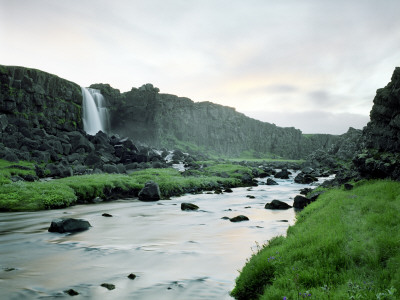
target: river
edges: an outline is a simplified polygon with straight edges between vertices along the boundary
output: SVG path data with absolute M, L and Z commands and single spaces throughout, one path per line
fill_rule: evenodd
M 74 299 L 205 299 L 232 299 L 229 295 L 238 273 L 252 253 L 274 236 L 284 235 L 289 225 L 293 225 L 295 218 L 294 209 L 275 211 L 263 209 L 266 203 L 276 199 L 292 204 L 294 198 L 305 185 L 295 184 L 292 177 L 288 180 L 275 179 L 280 185 L 273 186 L 261 185 L 257 187 L 233 189 L 233 193 L 188 195 L 158 202 L 142 202 L 135 199 L 125 199 L 88 205 L 79 205 L 59 210 L 0 214 L 0 299 L 47 299 L 71 297 L 63 292 L 71 288 L 80 293 Z M 89 230 L 74 234 L 49 233 L 47 230 L 53 218 L 68 217 L 87 219 L 92 226 Z M 200 211 L 180 211 L 181 202 L 190 202 L 200 206 Z M 233 216 L 246 215 L 251 220 L 235 223 L 220 218 Z M 114 290 L 109 290 L 101 286 L 102 282 L 116 285 Z M 137 277 L 133 281 L 126 276 L 133 272 Z M 114 217 L 103 217 L 102 213 L 109 213 Z M 247 195 L 253 195 L 255 199 L 250 199 Z

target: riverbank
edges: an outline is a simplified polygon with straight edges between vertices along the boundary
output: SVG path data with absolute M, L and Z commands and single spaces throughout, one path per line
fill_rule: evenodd
M 253 178 L 262 171 L 256 168 L 234 164 L 220 164 L 208 162 L 201 168 L 182 173 L 172 168 L 158 169 L 151 168 L 142 170 L 138 170 L 129 174 L 98 174 L 74 176 L 44 181 L 27 181 L 35 175 L 35 168 L 33 163 L 26 162 L 14 163 L 0 160 L 0 211 L 31 211 L 66 207 L 80 203 L 91 203 L 95 201 L 104 201 L 127 197 L 136 197 L 147 181 L 153 180 L 159 185 L 162 199 L 167 199 L 173 196 L 178 196 L 188 193 L 196 193 L 204 191 L 209 191 L 242 186 L 252 186 Z
M 317 201 L 308 206 L 298 215 L 296 224 L 288 229 L 286 237 L 276 237 L 254 254 L 244 267 L 236 281 L 236 285 L 231 294 L 237 299 L 310 299 L 398 299 L 400 291 L 400 182 L 383 180 L 379 181 L 364 181 L 357 183 L 352 191 L 339 188 L 330 190 L 319 197 Z

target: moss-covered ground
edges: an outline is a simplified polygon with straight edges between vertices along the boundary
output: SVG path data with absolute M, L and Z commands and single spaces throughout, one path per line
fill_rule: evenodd
M 301 299 L 400 299 L 400 182 L 383 181 L 366 181 L 357 183 L 354 189 L 349 191 L 340 188 L 329 190 L 316 201 L 307 207 L 298 215 L 296 224 L 288 229 L 286 237 L 276 237 L 251 257 L 240 273 L 232 294 L 236 299 L 281 299 L 291 300 Z
M 137 171 L 130 174 L 99 174 L 75 176 L 45 181 L 36 181 L 32 182 L 22 181 L 12 182 L 11 176 L 35 175 L 34 165 L 28 162 L 12 163 L 0 159 L 0 211 L 30 211 L 65 207 L 79 203 L 91 202 L 97 197 L 107 200 L 123 197 L 129 197 L 136 196 L 146 182 L 152 180 L 159 184 L 162 199 L 167 199 L 172 196 L 178 196 L 188 192 L 197 192 L 225 187 L 235 187 L 245 185 L 242 178 L 245 174 L 252 176 L 252 168 L 231 164 L 215 164 L 196 170 L 190 174 L 183 174 L 173 168 L 161 169 L 146 169 Z

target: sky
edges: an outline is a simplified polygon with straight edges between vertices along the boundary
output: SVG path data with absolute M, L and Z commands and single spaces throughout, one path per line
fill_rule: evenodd
M 234 108 L 250 117 L 285 127 L 295 127 L 306 133 L 320 133 L 343 134 L 351 127 L 360 129 L 367 124 L 376 90 L 388 84 L 395 67 L 400 65 L 400 0 L 394 0 L 147 0 L 0 0 L 0 64 L 25 66 L 42 70 L 85 86 L 95 83 L 107 83 L 123 92 L 150 82 L 162 92 L 187 97 L 196 102 L 209 101 Z

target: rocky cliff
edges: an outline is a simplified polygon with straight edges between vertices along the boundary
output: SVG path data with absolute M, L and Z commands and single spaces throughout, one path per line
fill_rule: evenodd
M 81 115 L 82 111 L 82 94 L 80 86 L 74 83 L 45 72 L 39 70 L 10 66 L 4 66 L 0 65 L 0 113 L 6 115 L 9 123 L 14 123 L 18 126 L 44 129 L 49 133 L 55 133 L 57 130 L 70 131 L 83 128 Z
M 356 168 L 362 177 L 371 178 L 390 178 L 400 180 L 400 86 L 400 67 L 396 67 L 392 76 L 391 80 L 384 88 L 378 89 L 374 100 L 374 104 L 370 113 L 370 121 L 364 129 L 362 137 L 363 148 L 353 161 Z
M 147 84 L 122 94 L 108 85 L 102 84 L 95 84 L 90 87 L 99 89 L 109 102 L 112 111 L 111 116 L 111 125 L 114 131 L 122 135 L 130 137 L 158 147 L 172 148 L 177 146 L 184 150 L 195 150 L 212 152 L 229 156 L 239 155 L 245 153 L 251 153 L 256 155 L 273 157 L 277 156 L 295 159 L 302 158 L 316 149 L 330 147 L 338 140 L 338 136 L 328 135 L 310 135 L 304 136 L 300 130 L 293 128 L 284 128 L 268 123 L 255 120 L 235 111 L 234 108 L 219 105 L 209 102 L 194 102 L 190 99 L 173 95 L 159 93 L 159 89 Z

